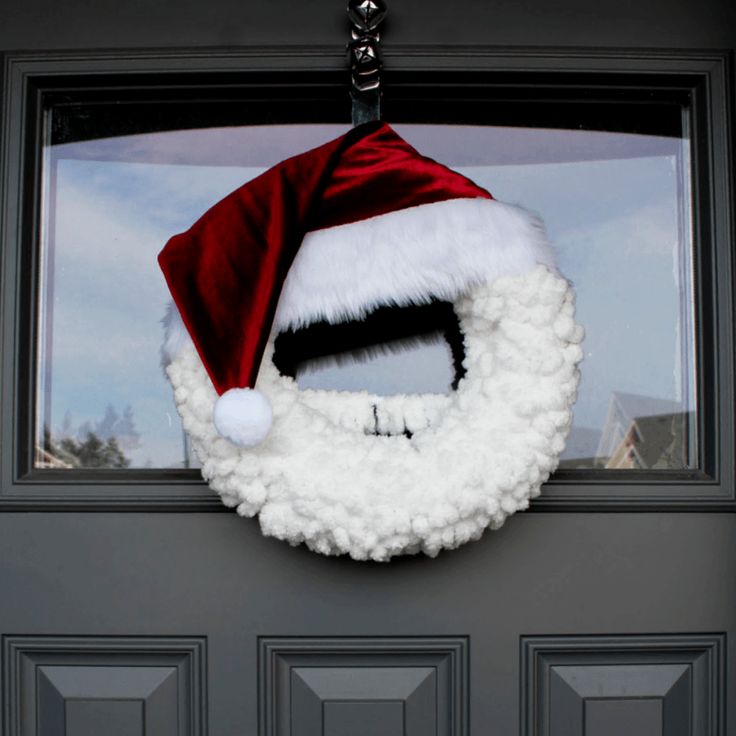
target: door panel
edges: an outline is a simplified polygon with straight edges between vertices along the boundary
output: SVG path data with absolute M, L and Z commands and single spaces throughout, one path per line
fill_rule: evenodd
M 464 732 L 468 708 L 467 688 L 468 640 L 462 637 L 395 637 L 384 639 L 377 637 L 334 637 L 316 638 L 260 638 L 260 691 L 263 731 L 268 734 L 364 733 L 369 734 L 451 734 Z
M 5 708 L 11 734 L 91 734 L 104 732 L 113 735 L 151 733 L 175 736 L 204 733 L 203 688 L 206 678 L 205 639 L 183 639 L 172 637 L 86 637 L 8 636 L 4 644 L 6 695 Z
M 720 693 L 724 686 L 725 636 L 674 635 L 644 637 L 630 636 L 604 637 L 524 637 L 524 680 L 533 693 L 526 703 L 526 733 L 563 734 L 698 734 L 717 733 L 723 719 Z
M 736 536 L 731 515 L 689 514 L 520 514 L 480 541 L 436 558 L 402 558 L 384 566 L 327 558 L 262 537 L 255 522 L 227 514 L 5 514 L 0 545 L 6 583 L 17 595 L 3 597 L 0 610 L 4 631 L 15 635 L 6 644 L 5 684 L 12 711 L 29 695 L 17 683 L 23 672 L 6 658 L 13 645 L 23 661 L 31 657 L 12 639 L 27 636 L 52 661 L 60 645 L 72 647 L 60 663 L 85 662 L 93 655 L 106 669 L 122 661 L 128 669 L 144 661 L 171 668 L 195 655 L 166 653 L 167 641 L 189 652 L 206 639 L 206 705 L 211 733 L 259 734 L 258 705 L 260 696 L 262 733 L 272 733 L 296 708 L 315 708 L 314 699 L 332 702 L 330 687 L 350 690 L 350 703 L 378 703 L 377 688 L 393 702 L 406 702 L 429 669 L 438 683 L 429 713 L 465 713 L 450 734 L 517 733 L 525 713 L 527 733 L 546 733 L 540 713 L 556 719 L 576 715 L 595 687 L 620 708 L 614 717 L 648 724 L 655 711 L 630 707 L 629 698 L 660 697 L 664 724 L 668 707 L 709 719 L 710 728 L 691 733 L 724 733 L 725 661 L 734 656 L 732 637 L 727 646 L 723 634 L 732 630 L 736 600 L 728 569 L 736 551 Z M 359 668 L 398 669 L 395 680 L 355 674 Z M 317 693 L 296 701 L 288 695 L 299 679 Z M 672 664 L 686 665 L 687 692 L 679 689 Z M 325 679 L 316 684 L 310 677 L 315 667 L 327 667 Z M 121 661 L 118 637 L 134 637 Z M 139 637 L 149 639 L 153 652 L 144 660 Z M 589 718 L 598 723 L 603 711 L 595 705 Z M 393 719 L 390 709 L 374 717 Z M 193 685 L 180 684 L 183 692 L 192 692 Z M 351 717 L 338 709 L 334 719 Z M 129 686 L 121 675 L 119 688 Z

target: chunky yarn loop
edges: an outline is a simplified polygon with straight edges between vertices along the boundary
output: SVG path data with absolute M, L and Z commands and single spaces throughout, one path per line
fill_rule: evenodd
M 357 560 L 387 560 L 396 555 L 423 552 L 431 556 L 480 537 L 486 528 L 498 529 L 509 515 L 526 508 L 557 465 L 570 428 L 579 377 L 583 331 L 574 320 L 574 292 L 563 276 L 540 264 L 521 276 L 505 276 L 471 288 L 453 304 L 464 336 L 466 373 L 452 394 L 376 396 L 363 392 L 301 390 L 293 379 L 280 375 L 272 363 L 273 339 L 261 366 L 257 388 L 271 399 L 274 423 L 267 439 L 255 448 L 240 449 L 218 434 L 212 420 L 217 394 L 193 346 L 184 346 L 166 369 L 175 391 L 176 404 L 206 479 L 226 504 L 247 517 L 258 515 L 264 533 L 325 554 L 348 554 Z

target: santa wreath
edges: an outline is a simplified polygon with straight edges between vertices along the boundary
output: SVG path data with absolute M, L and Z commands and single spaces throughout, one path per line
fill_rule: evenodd
M 568 433 L 578 383 L 582 330 L 574 321 L 574 290 L 557 269 L 541 220 L 524 209 L 500 202 L 467 178 L 417 152 L 384 122 L 363 123 L 334 141 L 280 163 L 228 195 L 185 232 L 170 239 L 158 258 L 173 299 L 165 324 L 164 360 L 179 412 L 206 479 L 226 504 L 247 517 L 258 515 L 263 532 L 325 554 L 348 554 L 356 559 L 386 560 L 398 554 L 422 552 L 432 555 L 480 537 L 486 528 L 497 529 L 511 513 L 526 508 L 556 467 Z M 434 300 L 452 303 L 463 336 L 463 374 L 451 394 L 376 395 L 366 392 L 304 389 L 274 365 L 274 341 L 280 333 L 323 322 L 335 324 L 364 319 L 381 307 L 425 304 Z

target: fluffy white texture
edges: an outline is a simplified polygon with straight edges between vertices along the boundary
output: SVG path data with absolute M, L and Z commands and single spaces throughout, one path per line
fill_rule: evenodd
M 165 371 L 168 365 L 172 363 L 177 356 L 186 348 L 194 347 L 190 336 L 184 324 L 180 314 L 174 302 L 173 301 L 168 303 L 165 314 L 161 322 L 164 329 L 164 340 L 161 347 L 161 364 Z
M 264 533 L 327 554 L 348 554 L 357 559 L 387 560 L 395 555 L 422 551 L 430 555 L 480 537 L 486 527 L 499 528 L 513 512 L 526 508 L 555 467 L 568 435 L 579 376 L 576 364 L 582 359 L 582 329 L 574 323 L 574 292 L 561 276 L 541 265 L 521 276 L 505 277 L 475 287 L 454 303 L 464 333 L 466 374 L 453 394 L 380 396 L 359 392 L 300 390 L 294 380 L 280 375 L 271 361 L 273 342 L 269 344 L 257 385 L 273 402 L 274 424 L 266 441 L 251 450 L 240 449 L 219 436 L 212 421 L 217 396 L 194 348 L 185 348 L 167 369 L 183 424 L 203 465 L 202 474 L 226 504 L 245 516 L 258 515 Z M 409 438 L 400 433 L 406 428 L 414 434 Z
M 307 233 L 285 280 L 275 319 L 278 329 L 297 328 L 322 319 L 331 323 L 361 318 L 380 305 L 426 304 L 432 297 L 452 301 L 471 286 L 506 276 L 524 273 L 539 263 L 554 267 L 554 259 L 542 221 L 535 215 L 519 207 L 493 200 L 475 198 L 451 200 L 404 209 L 358 222 Z
M 554 256 L 541 218 L 519 207 L 494 200 L 475 198 L 452 200 L 408 208 L 358 222 L 307 233 L 283 284 L 274 322 L 276 330 L 297 328 L 322 320 L 332 323 L 362 318 L 380 306 L 428 303 L 433 298 L 451 302 L 471 287 L 504 276 L 515 276 L 529 271 L 538 263 L 554 269 Z M 164 364 L 170 363 L 182 348 L 192 343 L 176 308 L 172 306 L 164 319 L 166 335 L 162 351 Z
M 271 406 L 267 398 L 258 389 L 242 388 L 235 388 L 227 391 L 220 396 L 215 403 L 213 411 L 213 423 L 219 434 L 241 448 L 248 448 L 260 444 L 267 436 L 271 427 L 273 418 Z

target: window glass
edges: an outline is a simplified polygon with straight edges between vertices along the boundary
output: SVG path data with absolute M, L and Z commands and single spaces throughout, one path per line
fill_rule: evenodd
M 155 258 L 169 236 L 185 229 L 223 196 L 278 161 L 342 134 L 346 126 L 301 124 L 192 129 L 69 140 L 54 134 L 45 149 L 36 460 L 38 467 L 187 467 L 196 465 L 186 441 L 159 358 L 162 319 L 169 296 Z M 422 152 L 466 174 L 502 200 L 521 204 L 542 214 L 558 254 L 560 270 L 576 285 L 579 320 L 586 330 L 581 386 L 562 466 L 577 468 L 691 468 L 696 464 L 695 387 L 688 140 L 684 133 L 661 135 L 567 129 L 397 124 L 395 129 Z M 456 377 L 452 351 L 443 331 L 427 329 L 416 339 L 299 363 L 295 372 L 302 387 L 364 389 L 381 393 L 450 391 Z

